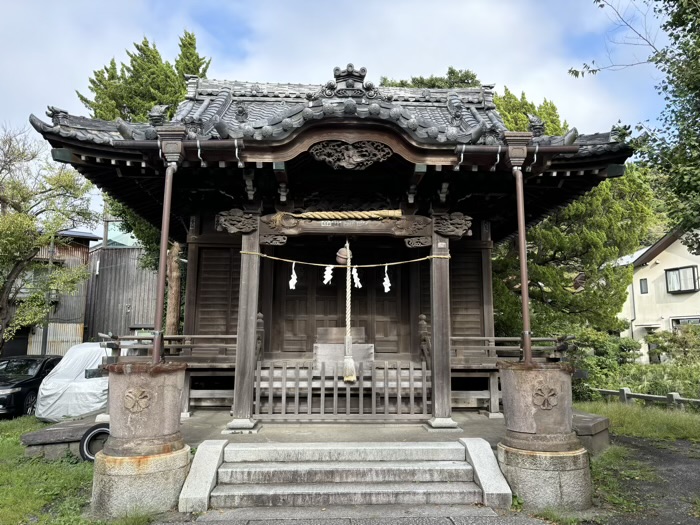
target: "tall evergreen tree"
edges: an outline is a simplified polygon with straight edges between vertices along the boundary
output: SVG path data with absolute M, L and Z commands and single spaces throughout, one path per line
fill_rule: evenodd
M 205 79 L 211 60 L 201 56 L 197 50 L 196 36 L 186 30 L 179 41 L 179 53 L 173 64 L 163 59 L 155 44 L 144 38 L 141 43 L 134 43 L 134 50 L 127 52 L 129 60 L 118 67 L 114 59 L 105 67 L 94 72 L 88 86 L 93 95 L 93 100 L 79 93 L 78 98 L 91 112 L 92 117 L 107 120 L 123 119 L 128 121 L 145 122 L 151 109 L 156 105 L 168 105 L 172 114 L 186 93 L 186 75 L 195 75 Z M 144 266 L 155 269 L 158 264 L 160 231 L 122 204 L 106 198 L 110 214 L 122 220 L 121 226 L 123 230 L 134 234 L 145 249 L 145 255 L 141 261 Z
M 79 99 L 90 111 L 93 118 L 112 120 L 119 118 L 135 122 L 146 122 L 151 109 L 156 105 L 169 105 L 171 114 L 186 93 L 186 84 L 185 75 L 190 74 L 205 77 L 211 60 L 206 59 L 197 52 L 195 34 L 185 31 L 179 42 L 179 53 L 174 65 L 163 59 L 155 44 L 144 38 L 141 43 L 134 43 L 134 50 L 127 52 L 129 60 L 118 67 L 114 58 L 104 68 L 94 71 L 93 77 L 89 79 L 89 89 L 93 95 L 92 99 L 78 92 Z
M 626 289 L 631 281 L 631 270 L 612 264 L 617 258 L 637 250 L 655 219 L 653 211 L 654 197 L 646 170 L 632 167 L 625 177 L 606 181 L 566 207 L 556 211 L 538 225 L 528 230 L 528 262 L 533 329 L 537 335 L 558 335 L 587 326 L 603 331 L 612 331 L 622 327 L 616 317 L 626 298 Z M 494 299 L 496 330 L 499 335 L 517 336 L 522 331 L 519 266 L 516 239 L 497 246 L 494 259 Z M 519 98 L 506 87 L 503 95 L 495 95 L 494 101 L 508 129 L 512 131 L 528 131 L 528 114 L 536 115 L 544 121 L 546 133 L 550 135 L 564 135 L 569 127 L 561 120 L 555 104 L 547 99 L 537 106 L 522 93 Z M 431 81 L 435 84 L 444 87 L 460 87 L 445 77 Z M 412 86 L 410 81 L 393 81 L 395 85 Z

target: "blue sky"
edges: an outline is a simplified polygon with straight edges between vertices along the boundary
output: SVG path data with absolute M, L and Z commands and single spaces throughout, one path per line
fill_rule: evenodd
M 368 80 L 378 81 L 380 76 L 404 78 L 414 75 L 443 74 L 449 66 L 473 69 L 484 83 L 495 83 L 498 91 L 505 85 L 539 103 L 545 97 L 557 103 L 562 117 L 583 132 L 604 131 L 619 120 L 631 124 L 656 118 L 663 104 L 654 87 L 661 78 L 653 67 L 645 66 L 576 80 L 566 70 L 585 61 L 606 59 L 606 38 L 615 28 L 606 11 L 596 8 L 591 0 L 386 0 L 342 2 L 307 0 L 226 1 L 124 0 L 113 2 L 78 0 L 55 2 L 27 0 L 4 4 L 0 28 L 0 71 L 12 73 L 0 82 L 0 122 L 14 128 L 25 126 L 30 112 L 42 116 L 47 105 L 55 105 L 76 114 L 87 114 L 75 95 L 75 89 L 87 94 L 87 78 L 111 59 L 126 60 L 125 50 L 145 36 L 155 41 L 165 58 L 175 59 L 178 38 L 185 28 L 196 33 L 201 53 L 214 59 L 208 77 L 257 81 L 323 83 L 332 77 L 332 68 L 350 63 L 368 68 Z M 618 47 L 612 49 L 620 60 L 633 60 L 638 48 Z

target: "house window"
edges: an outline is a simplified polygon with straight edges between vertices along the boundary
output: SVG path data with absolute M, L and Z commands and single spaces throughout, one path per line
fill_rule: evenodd
M 686 267 L 665 270 L 666 275 L 667 293 L 683 293 L 694 292 L 698 290 L 697 283 L 697 266 L 690 266 Z
M 687 318 L 676 318 L 671 320 L 672 327 L 674 330 L 680 326 L 687 325 L 700 325 L 700 317 L 689 317 Z
M 646 278 L 642 278 L 639 283 L 640 285 L 640 293 L 643 294 L 648 294 L 648 282 Z

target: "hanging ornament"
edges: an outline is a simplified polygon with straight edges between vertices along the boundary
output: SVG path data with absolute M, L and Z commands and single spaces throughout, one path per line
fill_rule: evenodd
M 384 289 L 385 293 L 389 292 L 391 288 L 391 282 L 388 275 L 388 265 L 385 265 L 385 274 L 383 282 Z
M 297 282 L 297 276 L 295 270 L 295 262 L 293 262 L 292 265 L 292 270 L 291 277 L 289 281 L 289 286 L 290 290 L 295 290 L 295 289 Z
M 326 285 L 330 284 L 331 281 L 333 276 L 333 266 L 326 266 L 324 272 L 323 284 Z
M 352 267 L 352 275 L 354 283 L 355 288 L 362 288 L 362 285 L 359 278 L 358 272 L 356 267 Z

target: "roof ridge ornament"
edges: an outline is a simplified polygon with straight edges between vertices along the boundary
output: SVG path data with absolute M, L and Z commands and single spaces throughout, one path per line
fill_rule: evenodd
M 363 67 L 358 69 L 351 63 L 348 64 L 344 70 L 339 67 L 334 68 L 334 79 L 327 82 L 318 90 L 314 92 L 310 92 L 305 95 L 308 100 L 316 100 L 320 98 L 346 98 L 351 97 L 355 98 L 372 99 L 379 98 L 386 101 L 391 101 L 394 95 L 383 95 L 372 82 L 365 82 L 367 70 Z

